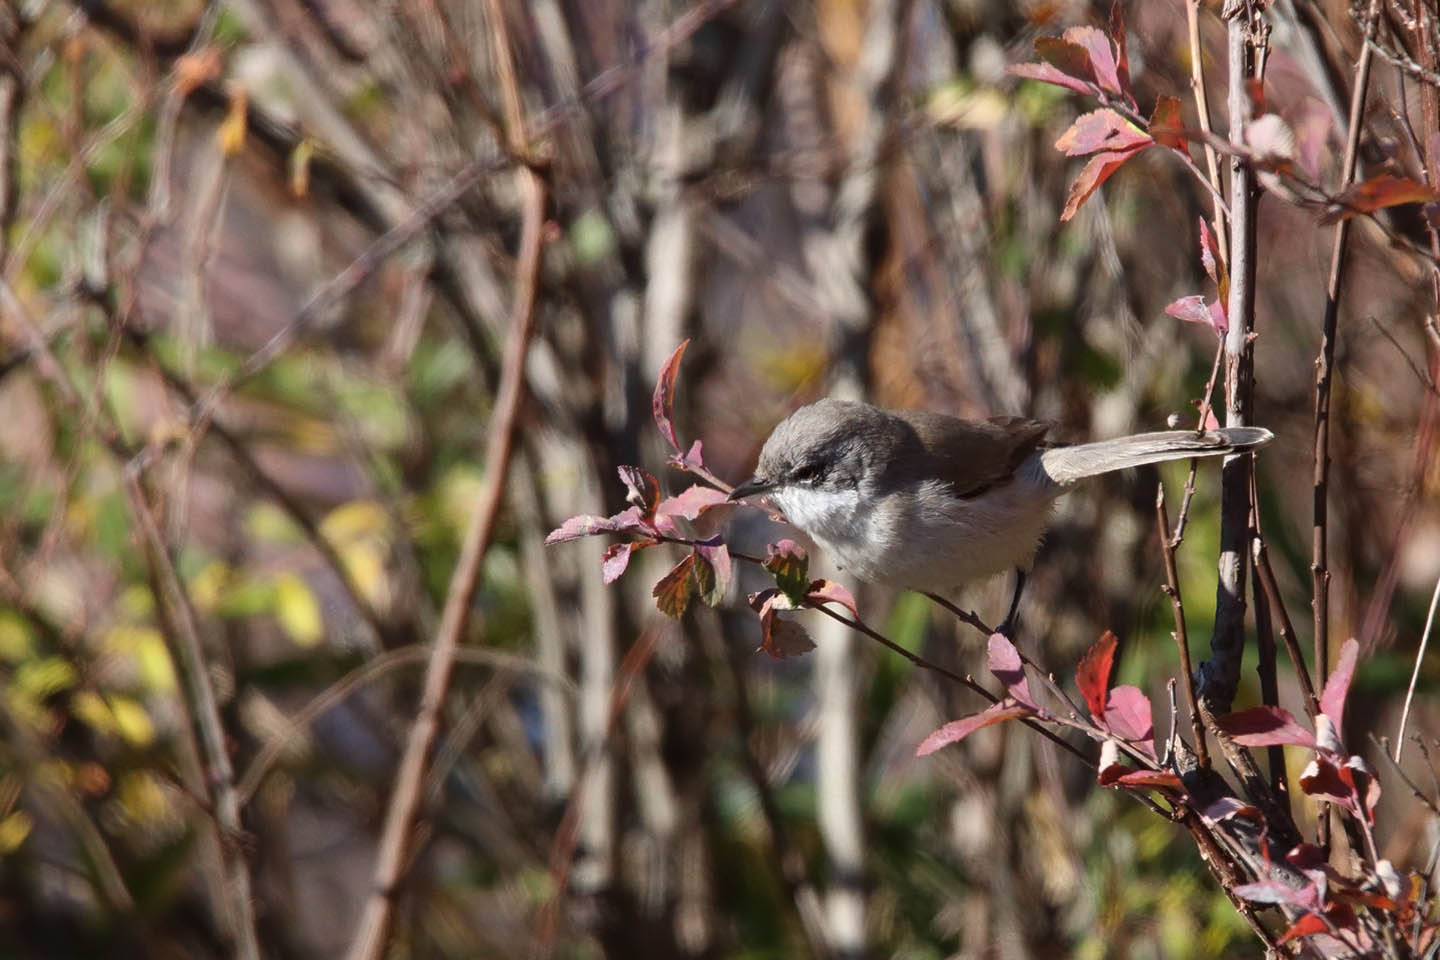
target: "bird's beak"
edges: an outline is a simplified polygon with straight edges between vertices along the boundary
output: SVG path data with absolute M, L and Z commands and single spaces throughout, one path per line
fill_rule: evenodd
M 743 482 L 734 488 L 727 497 L 728 501 L 734 502 L 748 497 L 767 493 L 775 488 L 777 484 L 758 475 Z

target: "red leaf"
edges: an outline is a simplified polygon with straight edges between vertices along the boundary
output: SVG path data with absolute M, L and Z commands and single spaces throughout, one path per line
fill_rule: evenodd
M 1107 630 L 1086 653 L 1077 666 L 1076 681 L 1093 718 L 1100 720 L 1104 718 L 1109 678 L 1112 670 L 1117 643 L 1116 635 Z
M 652 399 L 652 413 L 656 424 L 662 435 L 670 444 L 677 454 L 681 451 L 673 424 L 673 406 L 676 384 L 676 377 L 681 359 L 690 341 L 687 337 L 673 352 L 662 367 L 656 385 Z
M 797 607 L 809 591 L 810 583 L 808 576 L 808 558 L 804 549 L 793 540 L 784 539 L 767 547 L 767 557 L 762 566 L 775 577 L 777 585 Z
M 1228 333 L 1228 318 L 1226 301 L 1218 300 L 1209 305 L 1210 315 L 1210 324 L 1215 330 L 1218 336 L 1223 338 Z
M 1303 792 L 1311 796 L 1326 800 L 1354 811 L 1355 807 L 1350 792 L 1351 785 L 1342 780 L 1339 769 L 1322 755 L 1316 755 L 1299 775 L 1298 782 Z
M 1112 5 L 1109 19 L 1110 35 L 1118 54 L 1117 61 L 1117 78 L 1121 91 L 1133 106 L 1134 102 L 1129 71 L 1125 28 L 1122 12 L 1122 0 L 1116 0 Z
M 1105 720 L 1112 732 L 1142 748 L 1147 753 L 1154 757 L 1152 710 L 1150 701 L 1139 688 L 1129 685 L 1121 685 L 1109 691 L 1104 714 Z
M 816 579 L 809 584 L 805 600 L 814 605 L 830 602 L 837 603 L 846 608 L 858 619 L 859 615 L 857 605 L 853 594 L 845 587 L 837 582 L 826 579 Z
M 669 618 L 678 619 L 684 614 L 692 598 L 694 587 L 693 568 L 696 556 L 692 553 L 687 555 L 677 565 L 656 583 L 651 593 L 657 602 L 657 608 Z
M 622 464 L 616 469 L 627 490 L 627 502 L 641 509 L 648 518 L 654 513 L 660 499 L 659 486 L 654 476 L 641 468 Z
M 1150 136 L 1159 144 L 1188 154 L 1188 143 L 1182 134 L 1183 128 L 1181 104 L 1178 98 L 1166 96 L 1158 98 L 1148 126 Z
M 1258 706 L 1220 718 L 1216 721 L 1219 728 L 1231 736 L 1234 741 L 1245 746 L 1294 745 L 1313 748 L 1317 745 L 1314 735 L 1296 722 L 1292 715 L 1283 709 L 1275 706 Z
M 1093 86 L 1070 76 L 1048 63 L 1026 63 L 1012 65 L 1007 68 L 1012 75 L 1058 85 L 1079 93 L 1089 95 L 1095 92 Z
M 727 503 L 726 494 L 713 488 L 696 484 L 677 495 L 665 499 L 656 506 L 654 518 L 656 526 L 663 531 L 669 532 L 675 530 L 675 519 L 694 520 L 707 509 Z
M 1338 208 L 1322 218 L 1322 223 L 1332 223 L 1358 214 L 1407 203 L 1426 203 L 1440 199 L 1440 191 L 1412 180 L 1388 174 L 1383 174 L 1352 185 L 1334 199 Z
M 1179 777 L 1170 771 L 1134 770 L 1122 773 L 1117 772 L 1125 768 L 1115 767 L 1103 772 L 1100 778 L 1101 785 L 1112 786 L 1182 789 L 1183 785 Z
M 547 546 L 601 533 L 624 532 L 639 530 L 650 532 L 650 528 L 639 508 L 631 507 L 608 518 L 589 515 L 582 515 L 569 518 L 558 528 L 547 535 L 544 542 Z
M 770 589 L 751 596 L 748 603 L 760 613 L 762 640 L 761 648 L 774 659 L 784 659 L 814 650 L 815 644 L 798 624 L 778 618 L 777 609 L 789 608 L 788 598 L 779 589 Z
M 611 584 L 623 574 L 628 566 L 632 552 L 638 544 L 628 542 L 611 544 L 607 547 L 602 558 L 602 577 L 605 584 Z
M 1358 655 L 1358 644 L 1355 638 L 1351 637 L 1343 644 L 1335 666 L 1326 682 L 1319 700 L 1320 711 L 1330 718 L 1337 735 L 1342 735 L 1343 718 L 1348 691 L 1352 681 Z
M 1065 207 L 1060 218 L 1062 222 L 1070 220 L 1087 198 L 1126 161 L 1135 155 L 1139 150 L 1099 152 L 1092 156 L 1070 187 Z
M 1315 913 L 1305 913 L 1279 937 L 1276 944 L 1283 944 L 1293 939 L 1304 936 L 1327 932 L 1329 928 L 1323 916 Z
M 1004 685 L 1011 698 L 1022 704 L 1034 707 L 1035 702 L 1030 692 L 1021 657 L 1011 641 L 1001 633 L 993 633 L 988 640 L 988 666 L 991 671 Z
M 1132 151 L 1147 147 L 1155 142 L 1149 135 L 1139 130 L 1113 109 L 1101 108 L 1082 115 L 1058 138 L 1054 145 L 1056 149 L 1071 156 L 1086 155 L 1102 151 Z
M 1069 38 L 1042 36 L 1036 39 L 1034 43 L 1035 52 L 1044 62 L 1053 66 L 1062 74 L 1079 82 L 1081 86 L 1071 88 L 1083 93 L 1095 93 L 1096 74 L 1089 53 L 1085 47 Z
M 925 738 L 916 750 L 916 756 L 927 756 L 948 745 L 958 742 L 977 730 L 990 725 L 1014 718 L 1033 715 L 1034 711 L 1027 706 L 1007 701 L 1001 701 L 980 712 L 946 724 Z
M 1078 26 L 1067 29 L 1064 33 L 1064 40 L 1081 47 L 1087 52 L 1094 77 L 1102 89 L 1109 93 L 1120 95 L 1126 94 L 1120 83 L 1118 72 L 1118 65 L 1114 46 L 1104 32 L 1094 27 Z M 1040 45 L 1037 40 L 1037 53 Z

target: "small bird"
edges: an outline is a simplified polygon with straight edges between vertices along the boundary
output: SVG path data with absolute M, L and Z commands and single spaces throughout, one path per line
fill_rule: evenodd
M 1262 427 L 1236 427 L 1205 431 L 1164 431 L 1071 446 L 1047 445 L 1049 424 L 1014 416 L 973 422 L 933 412 L 886 410 L 867 403 L 829 398 L 801 407 L 775 427 L 763 446 L 754 476 L 733 489 L 730 500 L 765 494 L 840 567 L 864 581 L 937 595 L 1014 568 L 1017 574 L 1016 590 L 1002 632 L 1013 622 L 1026 572 L 1030 569 L 1056 499 L 1083 478 L 1134 466 L 1170 460 L 1244 452 L 1267 444 L 1274 435 Z

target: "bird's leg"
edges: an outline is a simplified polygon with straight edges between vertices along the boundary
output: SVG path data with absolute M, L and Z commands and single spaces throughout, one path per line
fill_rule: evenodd
M 1007 615 L 996 631 L 1006 636 L 1013 639 L 1015 627 L 1018 622 L 1017 616 L 1018 608 L 1027 576 L 1024 570 L 1017 567 L 1015 571 L 1016 576 L 1014 590 Z

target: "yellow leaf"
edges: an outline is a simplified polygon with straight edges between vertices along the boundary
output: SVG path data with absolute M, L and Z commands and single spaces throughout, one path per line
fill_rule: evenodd
M 236 85 L 230 88 L 230 103 L 226 118 L 217 130 L 217 143 L 224 156 L 233 157 L 243 148 L 247 127 L 248 97 L 244 88 Z
M 131 698 L 113 694 L 108 700 L 118 734 L 127 742 L 133 746 L 141 747 L 149 745 L 154 739 L 155 732 L 153 723 L 142 704 Z
M 249 536 L 260 541 L 282 544 L 292 544 L 300 542 L 304 537 L 298 526 L 278 507 L 266 502 L 256 505 L 248 511 L 244 522 L 246 531 Z
M 110 708 L 98 694 L 92 691 L 79 691 L 70 699 L 70 713 L 98 733 L 104 735 L 110 735 L 116 733 L 116 720 Z
M 324 637 L 324 624 L 319 604 L 306 582 L 294 573 L 282 573 L 275 579 L 275 615 L 281 626 L 296 644 L 303 647 L 313 646 Z
M 388 530 L 388 518 L 383 507 L 377 502 L 370 500 L 356 500 L 341 505 L 332 510 L 322 521 L 320 527 L 322 535 L 334 545 L 341 546 L 369 536 L 383 536 Z
M 133 659 L 141 687 L 148 693 L 171 693 L 176 687 L 175 671 L 163 638 L 159 631 L 151 627 L 123 626 L 111 629 L 106 635 L 105 642 L 107 649 L 115 654 Z
M 168 805 L 163 791 L 153 777 L 146 772 L 129 772 L 120 779 L 115 792 L 116 801 L 128 819 L 137 823 L 150 823 L 162 819 L 167 813 Z
M 289 185 L 292 196 L 297 199 L 303 199 L 308 195 L 310 178 L 310 163 L 315 151 L 314 142 L 307 137 L 300 141 L 290 155 L 290 180 Z
M 340 557 L 348 575 L 359 591 L 374 608 L 383 611 L 389 606 L 390 597 L 385 572 L 384 554 L 373 541 L 361 541 L 340 549 Z
M 21 620 L 13 614 L 0 612 L 0 659 L 14 663 L 29 658 L 33 653 L 33 649 L 28 631 Z
M 230 570 L 227 564 L 218 560 L 213 560 L 208 563 L 190 580 L 190 591 L 192 600 L 199 609 L 208 612 L 213 611 L 230 577 Z
M 29 661 L 20 665 L 15 672 L 13 682 L 14 687 L 23 694 L 39 699 L 73 686 L 76 681 L 75 669 L 64 659 L 57 657 L 49 657 L 38 660 Z
M 33 827 L 33 819 L 23 810 L 16 810 L 0 821 L 0 855 L 12 853 L 24 842 Z

